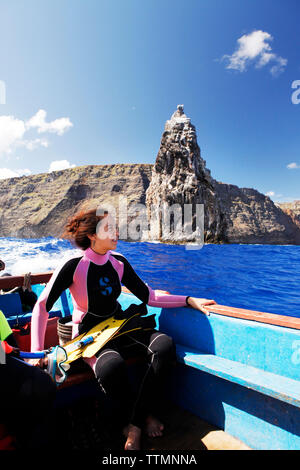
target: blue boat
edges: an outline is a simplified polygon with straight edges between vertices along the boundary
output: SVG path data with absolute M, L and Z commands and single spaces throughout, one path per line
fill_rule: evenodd
M 161 331 L 173 337 L 176 345 L 178 365 L 173 375 L 168 391 L 173 402 L 194 415 L 233 436 L 252 449 L 273 450 L 300 450 L 300 318 L 215 305 L 208 308 L 211 315 L 207 316 L 191 308 L 162 309 L 148 306 L 148 314 L 155 314 L 157 327 Z M 23 325 L 30 322 L 31 314 L 23 314 L 18 294 L 0 295 L 0 308 L 5 314 L 12 326 L 16 324 Z M 71 316 L 73 307 L 70 293 L 66 290 L 55 304 L 49 317 Z M 39 295 L 45 286 L 41 283 L 49 280 L 51 272 L 33 276 L 33 290 Z M 22 284 L 23 276 L 0 279 L 0 289 Z M 139 299 L 126 292 L 122 292 L 119 301 L 124 309 L 131 303 L 140 303 Z

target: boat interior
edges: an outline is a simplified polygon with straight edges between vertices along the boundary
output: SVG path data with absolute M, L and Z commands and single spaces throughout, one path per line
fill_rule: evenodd
M 299 369 L 291 354 L 297 352 L 293 347 L 300 338 L 300 318 L 215 305 L 210 308 L 210 317 L 205 316 L 201 312 L 186 308 L 174 309 L 160 309 L 148 307 L 149 313 L 156 315 L 157 328 L 173 337 L 176 345 L 178 363 L 169 381 L 169 387 L 163 400 L 164 436 L 155 438 L 143 438 L 142 445 L 143 450 L 245 450 L 260 448 L 293 448 L 299 445 L 300 402 Z M 65 382 L 58 386 L 56 410 L 57 429 L 64 429 L 64 441 L 77 449 L 93 447 L 104 450 L 123 449 L 124 439 L 118 427 L 113 426 L 115 419 L 113 410 L 107 405 L 91 369 L 80 359 L 73 364 Z M 12 327 L 21 350 L 30 351 L 30 326 L 31 312 L 23 313 L 18 294 L 0 295 L 0 307 Z M 72 315 L 72 300 L 69 291 L 65 291 L 50 311 L 46 334 L 45 348 L 59 344 L 57 325 L 58 318 Z M 52 272 L 32 275 L 32 287 L 38 296 L 50 278 Z M 0 289 L 8 289 L 22 285 L 23 276 L 0 278 Z M 141 303 L 133 295 L 124 289 L 121 295 L 121 304 L 124 309 L 132 302 Z M 137 377 L 143 364 L 134 359 L 128 363 L 133 377 Z M 275 439 L 267 435 L 272 431 L 276 432 Z M 2 431 L 0 425 L 0 448 Z

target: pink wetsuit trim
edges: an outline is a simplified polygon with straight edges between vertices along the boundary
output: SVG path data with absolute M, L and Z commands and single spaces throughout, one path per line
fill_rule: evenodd
M 119 253 L 109 251 L 103 255 L 97 254 L 90 247 L 83 252 L 83 256 L 80 260 L 75 270 L 72 283 L 69 287 L 74 307 L 73 314 L 73 337 L 77 336 L 79 324 L 88 310 L 87 274 L 91 262 L 100 265 L 104 265 L 109 260 L 117 273 L 121 283 L 124 272 L 124 263 L 112 255 L 119 255 Z M 31 351 L 43 350 L 44 346 L 44 341 L 47 323 L 49 315 L 46 309 L 46 303 L 52 287 L 62 267 L 60 265 L 55 271 L 47 285 L 38 300 L 33 310 L 31 328 Z M 160 308 L 173 308 L 186 306 L 186 296 L 178 295 L 158 294 L 147 285 L 149 292 L 149 297 L 147 305 Z

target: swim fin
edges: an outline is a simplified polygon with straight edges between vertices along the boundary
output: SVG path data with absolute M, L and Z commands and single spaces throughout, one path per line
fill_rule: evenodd
M 68 356 L 66 363 L 70 363 L 81 357 L 90 358 L 96 354 L 109 340 L 118 335 L 118 331 L 121 334 L 143 328 L 136 324 L 124 331 L 123 327 L 135 317 L 139 317 L 139 313 L 128 318 L 122 319 L 118 319 L 111 317 L 103 321 L 87 332 L 78 336 L 63 346 Z

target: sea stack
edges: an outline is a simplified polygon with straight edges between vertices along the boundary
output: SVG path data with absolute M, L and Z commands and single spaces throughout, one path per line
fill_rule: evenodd
M 203 205 L 204 213 L 204 241 L 214 243 L 224 241 L 225 223 L 221 212 L 218 198 L 210 172 L 206 167 L 206 162 L 202 159 L 200 148 L 197 142 L 196 129 L 184 112 L 184 105 L 178 105 L 170 120 L 166 122 L 159 149 L 152 172 L 151 182 L 146 193 L 146 202 L 148 210 L 148 218 L 150 218 L 150 207 L 172 206 L 176 204 L 184 208 L 184 205 L 191 204 L 193 208 L 193 231 L 195 228 L 196 205 Z M 170 240 L 163 238 L 162 219 L 158 217 L 156 222 L 159 226 L 157 232 L 159 241 L 175 241 L 171 234 Z

